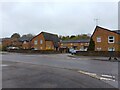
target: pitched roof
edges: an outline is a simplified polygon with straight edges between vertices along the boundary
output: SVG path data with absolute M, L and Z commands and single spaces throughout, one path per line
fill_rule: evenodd
M 45 32 L 41 32 L 43 35 L 46 41 L 53 41 L 55 47 L 58 47 L 58 42 L 60 41 L 58 37 L 58 35 Z
M 60 42 L 62 43 L 89 43 L 90 41 L 90 39 L 81 39 L 79 40 L 66 40 Z
M 100 28 L 107 31 L 115 33 L 119 35 L 120 35 L 120 30 L 111 30 L 98 26 L 96 26 L 96 27 L 91 37 L 92 37 L 97 29 L 98 28 Z
M 46 32 L 41 32 L 41 33 L 32 38 L 31 40 L 40 35 L 41 34 L 43 34 L 45 40 L 48 41 L 53 41 L 54 45 L 54 47 L 58 47 L 59 46 L 58 42 L 60 42 L 60 41 L 58 37 L 58 35 Z
M 116 34 L 120 34 L 120 30 L 114 30 L 113 32 L 118 33 Z
M 11 38 L 1 38 L 2 42 L 4 40 L 11 40 Z
M 28 42 L 34 37 L 27 37 L 23 36 L 25 37 L 20 37 L 18 40 L 21 42 L 28 41 Z

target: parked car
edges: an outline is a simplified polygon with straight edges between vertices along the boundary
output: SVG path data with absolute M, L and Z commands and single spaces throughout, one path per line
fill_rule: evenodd
M 20 47 L 16 47 L 10 46 L 6 48 L 9 50 L 18 50 L 19 48 Z
M 74 53 L 75 55 L 77 51 L 78 51 L 80 50 L 76 50 L 72 48 L 68 50 L 70 51 L 69 52 L 73 55 Z

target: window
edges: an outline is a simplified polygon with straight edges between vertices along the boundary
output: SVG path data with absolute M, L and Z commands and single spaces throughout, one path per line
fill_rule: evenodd
M 98 49 L 97 47 L 97 51 L 101 51 L 101 50 L 100 46 Z
M 37 40 L 36 41 L 35 39 L 34 44 L 37 45 Z
M 108 36 L 108 43 L 114 43 L 115 38 L 113 37 L 115 36 Z
M 101 37 L 97 37 L 97 42 L 101 42 Z
M 85 43 L 87 45 L 90 43 Z
M 34 50 L 38 50 L 35 46 Z
M 108 48 L 108 51 L 115 51 L 115 48 L 113 46 L 112 48 Z
M 43 42 L 42 38 L 40 41 L 40 44 L 44 43 Z
M 40 49 L 43 49 L 41 46 Z
M 83 43 L 80 44 L 83 45 Z

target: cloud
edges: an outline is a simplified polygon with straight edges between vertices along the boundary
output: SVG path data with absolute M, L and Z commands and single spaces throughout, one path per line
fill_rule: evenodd
M 53 33 L 55 33 L 61 35 L 68 35 L 86 33 L 92 33 L 94 29 L 95 25 L 95 23 L 94 19 L 97 18 L 99 19 L 99 25 L 112 29 L 117 29 L 118 25 L 117 23 L 118 17 L 118 9 L 117 2 L 82 2 L 76 3 L 77 2 L 72 3 L 64 2 L 57 3 L 59 2 L 3 2 L 2 5 L 1 9 L 2 11 L 2 22 L 0 22 L 0 24 L 2 24 L 3 37 L 10 36 L 15 32 L 17 32 L 21 34 L 25 34 L 29 33 L 36 34 L 40 33 L 42 31 L 47 31 Z

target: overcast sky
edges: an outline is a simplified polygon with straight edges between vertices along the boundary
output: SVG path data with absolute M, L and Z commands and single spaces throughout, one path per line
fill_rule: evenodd
M 0 22 L 0 27 L 2 31 L 2 36 L 0 36 L 1 37 L 10 37 L 13 33 L 17 33 L 21 34 L 21 35 L 30 33 L 35 35 L 41 33 L 39 32 L 44 31 L 57 34 L 60 35 L 74 35 L 86 33 L 91 33 L 94 31 L 96 24 L 95 19 L 98 19 L 98 25 L 109 29 L 114 30 L 118 29 L 118 2 L 73 2 L 75 1 L 69 2 L 57 2 L 53 1 L 49 2 L 35 2 L 31 1 L 23 2 L 18 1 L 20 2 L 5 2 L 1 3 L 0 11 L 1 11 L 0 17 L 1 15 Z

